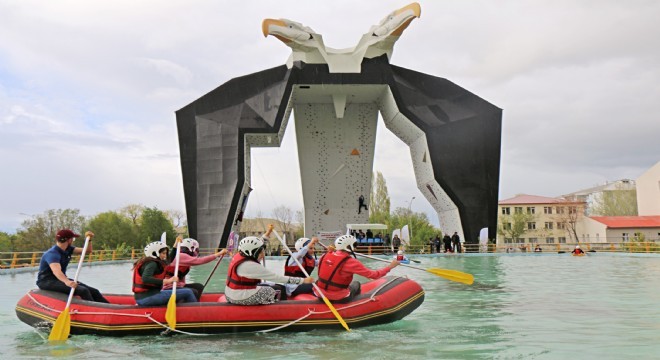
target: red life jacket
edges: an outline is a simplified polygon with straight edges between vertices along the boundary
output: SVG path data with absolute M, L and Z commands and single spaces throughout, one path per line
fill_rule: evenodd
M 288 266 L 291 256 L 289 256 L 285 262 L 284 271 L 284 275 L 292 277 L 307 277 L 300 269 L 296 263 L 292 265 Z M 315 259 L 311 255 L 307 255 L 303 257 L 303 258 L 301 263 L 305 269 L 308 274 L 312 273 L 316 265 Z
M 164 270 L 166 264 L 160 260 L 158 260 L 151 258 L 147 258 L 144 262 L 134 269 L 133 278 L 133 282 L 132 291 L 135 293 L 141 293 L 146 292 L 151 289 L 161 289 L 162 285 L 151 284 L 149 283 L 145 283 L 142 278 L 142 273 L 144 266 L 148 263 L 152 261 L 157 263 L 157 273 L 154 274 L 153 277 L 159 279 L 164 279 L 166 274 Z
M 399 261 L 403 261 L 404 259 L 404 255 L 402 254 L 403 255 L 398 255 L 397 253 L 396 260 Z
M 190 270 L 191 266 L 184 266 L 180 265 L 179 268 L 177 277 L 179 278 L 180 282 L 184 283 L 184 279 L 187 274 Z M 166 278 L 174 277 L 175 265 L 174 261 L 171 263 L 165 268 Z
M 350 258 L 349 254 L 343 251 L 337 251 L 324 254 L 319 261 L 318 276 L 316 283 L 321 289 L 329 291 L 340 291 L 348 288 L 353 278 L 352 274 L 345 275 L 338 272 L 343 266 L 346 261 Z
M 233 256 L 231 261 L 229 265 L 228 274 L 226 284 L 229 288 L 238 290 L 245 289 L 255 289 L 260 282 L 260 279 L 252 279 L 244 277 L 238 275 L 236 271 L 239 265 L 247 261 L 252 261 L 259 264 L 255 259 L 248 257 L 244 256 L 240 253 L 238 253 Z

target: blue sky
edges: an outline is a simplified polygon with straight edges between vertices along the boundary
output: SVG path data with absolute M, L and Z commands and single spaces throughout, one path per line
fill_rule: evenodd
M 283 64 L 291 51 L 285 45 L 260 33 L 263 18 L 288 18 L 302 23 L 323 34 L 326 45 L 337 48 L 351 47 L 371 25 L 408 2 L 212 1 L 177 2 L 171 1 L 0 1 L 0 151 L 1 231 L 14 232 L 27 216 L 55 208 L 78 208 L 86 216 L 136 203 L 167 209 L 185 210 L 174 112 L 229 79 Z M 391 63 L 451 80 L 504 109 L 500 199 L 520 193 L 555 196 L 622 178 L 636 178 L 660 159 L 660 48 L 655 45 L 660 34 L 660 3 L 653 1 L 421 1 L 422 17 L 414 21 L 396 45 Z M 280 149 L 255 149 L 255 163 L 264 175 L 254 171 L 248 215 L 268 215 L 275 206 L 302 207 L 294 137 L 290 127 Z M 437 219 L 416 188 L 408 150 L 399 140 L 380 127 L 374 168 L 384 173 L 394 206 L 407 206 L 414 195 L 413 210 L 427 212 L 437 226 Z

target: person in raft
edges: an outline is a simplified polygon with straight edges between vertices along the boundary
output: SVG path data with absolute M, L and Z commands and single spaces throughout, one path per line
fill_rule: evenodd
M 54 291 L 69 294 L 71 288 L 75 288 L 74 295 L 80 296 L 84 300 L 106 303 L 109 301 L 103 297 L 100 291 L 88 285 L 73 280 L 67 277 L 66 273 L 67 267 L 73 254 L 80 255 L 84 249 L 72 246 L 73 241 L 80 236 L 69 229 L 61 229 L 56 234 L 56 244 L 44 253 L 40 261 L 36 284 L 40 289 Z M 86 231 L 85 236 L 90 238 L 86 254 L 92 253 L 92 239 L 95 235 L 90 231 Z
M 357 274 L 370 279 L 377 279 L 387 274 L 392 269 L 401 264 L 395 259 L 387 266 L 378 270 L 372 270 L 364 266 L 360 261 L 355 258 L 353 247 L 356 241 L 355 237 L 348 235 L 339 236 L 335 241 L 335 245 L 336 251 L 326 253 L 319 260 L 317 285 L 323 292 L 329 300 L 340 302 L 347 302 L 360 293 L 360 283 L 357 281 L 353 281 L 353 275 Z M 318 298 L 320 296 L 314 288 L 314 293 Z
M 262 266 L 260 263 L 265 256 L 264 252 L 265 248 L 264 242 L 261 238 L 250 236 L 240 240 L 238 248 L 238 253 L 233 256 L 229 265 L 225 291 L 225 297 L 229 303 L 241 305 L 258 305 L 275 303 L 278 299 L 278 292 L 274 287 L 281 289 L 279 285 L 260 284 L 261 279 L 275 283 L 292 284 L 311 284 L 315 279 L 311 277 L 304 278 L 278 275 Z M 283 297 L 287 296 L 284 292 Z
M 582 254 L 584 254 L 584 252 L 580 247 L 579 245 L 576 245 L 574 251 L 573 249 L 572 253 L 577 255 Z
M 284 273 L 286 276 L 301 277 L 305 277 L 305 275 L 295 261 L 296 258 L 301 263 L 307 272 L 307 274 L 311 274 L 318 264 L 315 252 L 315 245 L 319 240 L 316 236 L 311 239 L 307 238 L 300 238 L 296 241 L 295 246 L 296 251 L 291 258 L 291 256 L 287 257 L 284 268 Z M 309 284 L 285 284 L 287 296 L 293 296 L 304 293 L 311 294 L 313 286 L 310 282 Z
M 406 258 L 403 250 L 398 250 L 397 255 L 395 257 L 396 261 L 400 262 L 408 259 Z
M 166 278 L 165 268 L 167 267 L 168 251 L 167 245 L 159 241 L 147 244 L 144 250 L 144 257 L 137 261 L 133 268 L 133 284 L 132 289 L 137 304 L 141 306 L 157 306 L 167 304 L 172 294 L 171 284 L 175 281 L 179 281 L 178 277 L 172 277 Z M 197 300 L 191 288 L 177 288 L 176 293 L 177 302 L 196 302 Z M 163 286 L 170 283 L 170 290 L 162 290 Z
M 181 241 L 181 250 L 179 264 L 177 287 L 191 288 L 198 302 L 200 299 L 200 295 L 203 291 L 205 285 L 198 283 L 194 283 L 186 284 L 185 277 L 189 273 L 191 266 L 203 265 L 215 260 L 221 256 L 225 255 L 229 252 L 225 249 L 207 256 L 199 257 L 199 244 L 195 239 L 189 238 L 183 239 L 179 237 L 175 240 L 175 245 Z M 169 265 L 165 268 L 166 278 L 172 277 L 174 274 L 177 253 L 174 245 L 173 250 L 170 254 L 170 260 Z M 168 290 L 172 288 L 171 282 L 164 285 L 163 289 Z

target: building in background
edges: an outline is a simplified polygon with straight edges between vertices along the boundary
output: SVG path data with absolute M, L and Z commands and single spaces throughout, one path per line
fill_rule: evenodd
M 593 243 L 623 243 L 633 241 L 656 241 L 660 240 L 660 216 L 593 216 L 585 218 L 582 230 L 580 242 Z
M 576 237 L 582 230 L 581 226 L 584 215 L 585 203 L 580 201 L 571 201 L 560 198 L 555 198 L 532 195 L 521 194 L 512 198 L 503 200 L 498 203 L 498 212 L 499 216 L 497 240 L 498 247 L 514 244 L 518 247 L 527 244 L 553 244 L 572 243 L 576 242 Z
M 647 216 L 660 215 L 660 160 L 652 167 L 639 177 L 638 177 L 636 182 L 637 186 L 637 193 L 638 215 L 643 216 Z
M 576 201 L 585 203 L 585 216 L 595 215 L 608 216 L 621 215 L 632 216 L 637 215 L 637 206 L 636 185 L 634 180 L 626 179 L 621 179 L 590 188 L 581 190 L 560 196 L 565 199 L 571 199 Z M 605 203 L 610 203 L 617 200 L 630 203 L 626 209 L 608 209 L 604 211 L 603 207 Z

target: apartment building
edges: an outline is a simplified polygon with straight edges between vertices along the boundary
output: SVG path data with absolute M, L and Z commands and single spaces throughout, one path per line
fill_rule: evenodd
M 575 237 L 583 231 L 581 222 L 584 217 L 585 202 L 570 201 L 560 198 L 553 198 L 533 195 L 521 194 L 509 199 L 498 201 L 498 232 L 496 241 L 498 246 L 507 246 L 507 244 L 545 244 L 570 243 L 575 242 Z

